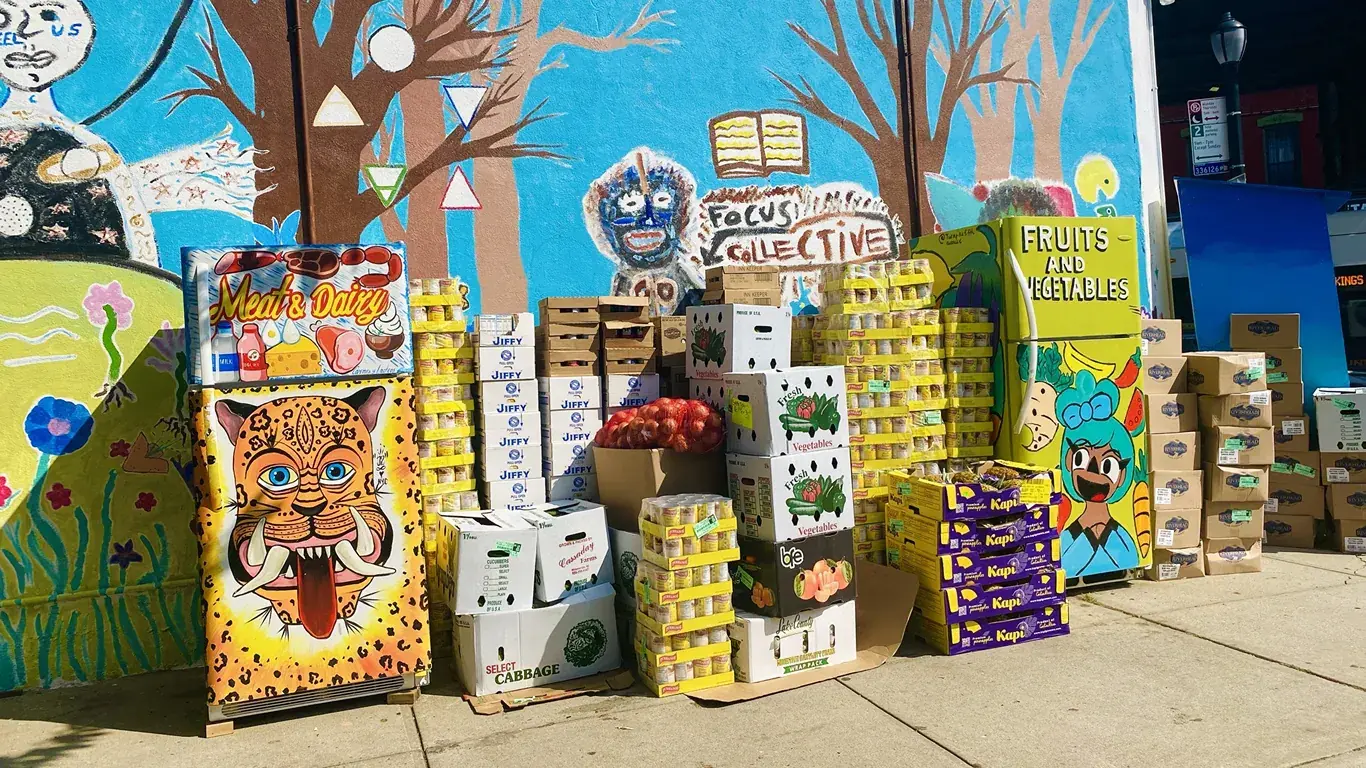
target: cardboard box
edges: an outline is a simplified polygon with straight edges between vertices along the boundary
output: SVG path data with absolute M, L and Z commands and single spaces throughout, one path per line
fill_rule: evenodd
M 1366 484 L 1366 454 L 1320 451 L 1320 470 L 1319 477 L 1321 482 L 1326 485 L 1341 483 L 1360 484 Z
M 1317 484 L 1316 478 L 1309 478 L 1283 469 L 1287 466 L 1283 460 L 1289 457 L 1278 456 L 1270 475 L 1270 497 L 1267 503 L 1267 512 L 1288 515 L 1306 515 L 1322 518 L 1326 509 L 1326 496 L 1323 486 Z M 1295 465 L 1296 469 L 1307 465 Z
M 1257 352 L 1196 352 L 1186 354 L 1186 380 L 1189 391 L 1204 395 L 1223 395 L 1265 390 L 1265 354 Z
M 1261 537 L 1265 518 L 1264 502 L 1209 502 L 1204 509 L 1202 536 L 1206 539 L 1255 539 Z
M 522 689 L 578 678 L 617 668 L 622 664 L 612 585 L 603 584 L 572 596 L 555 605 L 514 612 L 455 617 L 455 661 L 460 681 L 468 693 L 477 696 Z
M 589 350 L 565 350 L 545 349 L 538 355 L 537 368 L 537 376 L 551 378 L 564 377 L 597 376 L 601 374 L 602 364 L 598 352 Z
M 643 539 L 640 533 L 609 528 L 608 535 L 613 561 L 613 568 L 618 602 L 634 605 L 636 601 L 635 592 L 635 584 L 638 568 L 642 558 Z
M 1289 548 L 1313 549 L 1315 545 L 1317 518 L 1309 515 L 1279 514 L 1267 513 L 1264 523 L 1265 544 Z
M 690 389 L 689 399 L 702 400 L 719 412 L 728 416 L 729 408 L 729 401 L 728 390 L 724 380 L 703 379 L 701 380 L 689 379 Z
M 1308 419 L 1302 415 L 1293 416 L 1273 416 L 1273 437 L 1278 451 L 1306 452 L 1310 450 L 1310 442 L 1308 436 Z
M 947 522 L 921 513 L 919 509 L 896 501 L 888 501 L 885 507 L 885 522 L 883 528 L 885 539 L 895 542 L 910 543 L 916 551 L 926 556 L 1013 549 L 1028 543 L 1058 538 L 1058 507 L 1054 505 L 1041 505 L 1022 513 L 980 520 Z M 856 541 L 861 526 L 856 522 Z M 856 513 L 856 521 L 862 517 Z
M 638 517 L 643 499 L 661 495 L 683 493 L 712 493 L 723 495 L 727 493 L 725 455 L 719 451 L 708 454 L 684 454 L 664 449 L 613 449 L 594 446 L 594 462 L 597 470 L 600 501 L 607 509 L 609 524 L 613 527 L 629 531 L 638 531 Z
M 1145 393 L 1147 405 L 1148 430 L 1151 435 L 1195 431 L 1198 426 L 1197 396 L 1193 394 L 1159 394 Z
M 552 602 L 597 585 L 612 585 L 614 577 L 613 564 L 607 532 L 605 509 L 599 504 L 577 500 L 540 504 L 521 512 L 522 516 L 537 529 L 538 537 L 536 559 L 536 596 L 539 601 Z
M 1151 447 L 1150 470 L 1168 470 L 1181 471 L 1200 468 L 1199 432 L 1190 432 L 1150 435 Z
M 733 651 L 733 664 L 737 680 L 750 683 L 781 678 L 804 671 L 852 661 L 857 654 L 855 638 L 855 602 L 846 602 L 781 618 L 766 617 L 746 612 L 737 612 L 735 620 L 728 628 Z
M 439 566 L 452 580 L 447 604 L 453 614 L 476 614 L 521 610 L 531 607 L 537 552 L 537 532 L 533 526 L 515 513 L 504 510 L 486 512 L 471 517 L 441 516 L 439 523 L 442 529 L 438 537 L 437 560 Z
M 1298 348 L 1270 350 L 1266 352 L 1267 366 L 1267 384 L 1288 383 L 1303 383 L 1303 372 L 1302 349 Z
M 806 366 L 777 371 L 726 374 L 724 380 L 730 399 L 727 417 L 727 452 L 759 456 L 796 454 L 849 446 L 848 413 L 844 368 L 840 366 Z
M 1321 485 L 1320 475 L 1321 455 L 1317 452 L 1306 451 L 1302 452 L 1288 451 L 1277 448 L 1271 468 L 1270 479 L 1272 489 L 1281 488 L 1311 488 Z
M 1187 391 L 1186 358 L 1178 355 L 1169 357 L 1152 356 L 1142 357 L 1143 377 L 1142 390 L 1148 394 L 1164 394 L 1183 393 Z
M 1262 568 L 1261 554 L 1262 546 L 1259 534 L 1258 538 L 1244 539 L 1231 538 L 1219 539 L 1210 539 L 1205 542 L 1206 575 L 1211 576 L 1261 572 Z
M 852 531 L 845 529 L 830 533 L 779 542 L 740 537 L 741 560 L 733 564 L 734 604 L 737 609 L 761 615 L 782 618 L 808 610 L 855 600 L 857 590 Z
M 686 334 L 686 317 L 679 315 L 654 317 L 655 331 L 654 335 L 657 351 L 661 364 L 673 367 L 684 368 L 686 364 L 685 357 L 688 345 Z
M 576 499 L 594 502 L 599 502 L 599 496 L 596 473 L 572 475 L 548 475 L 546 479 L 547 501 L 558 501 Z
M 488 482 L 496 482 L 522 480 L 542 477 L 541 468 L 543 460 L 542 445 L 531 445 L 519 447 L 501 448 L 480 447 L 480 467 L 482 479 Z
M 1357 554 L 1366 554 L 1366 523 L 1360 520 L 1335 520 L 1332 528 L 1335 548 L 1338 552 Z
M 1204 490 L 1207 501 L 1239 502 L 1265 502 L 1269 497 L 1268 467 L 1228 467 L 1205 464 Z
M 1165 319 L 1143 318 L 1140 334 L 1140 352 L 1143 359 L 1151 357 L 1178 357 L 1182 355 L 1182 334 L 1181 319 Z
M 1203 502 L 1203 474 L 1201 470 L 1185 470 L 1181 471 L 1163 470 L 1156 470 L 1151 473 L 1151 480 L 1153 491 L 1153 504 L 1156 517 L 1172 510 L 1199 510 Z
M 958 623 L 1025 611 L 1032 611 L 1046 606 L 1059 605 L 1066 600 L 1066 573 L 1057 570 L 1045 569 L 1029 576 L 1022 580 L 987 586 L 948 587 L 943 589 L 922 589 L 917 596 L 916 606 L 927 620 L 940 624 Z
M 601 348 L 601 340 L 599 334 L 599 325 L 577 325 L 561 323 L 547 323 L 537 327 L 537 338 L 539 346 L 545 351 L 588 351 L 596 354 Z
M 1349 452 L 1366 451 L 1366 417 L 1362 416 L 1366 408 L 1366 388 L 1360 387 L 1344 388 L 1317 388 L 1313 394 L 1319 450 Z
M 641 375 L 621 375 L 613 374 L 605 376 L 603 402 L 606 407 L 613 408 L 641 406 L 658 399 L 660 395 L 660 376 L 652 373 Z
M 1202 513 L 1200 509 L 1153 510 L 1153 526 L 1154 546 L 1160 549 L 1179 549 L 1198 548 L 1202 539 Z
M 754 456 L 742 454 L 726 454 L 728 488 L 739 523 L 739 535 L 774 542 L 806 537 L 853 528 L 853 497 L 848 448 L 838 448 L 789 456 Z
M 725 289 L 723 290 L 709 290 L 703 293 L 700 301 L 702 305 L 710 306 L 736 304 L 754 306 L 783 307 L 781 289 Z
M 641 353 L 637 356 L 648 357 L 655 356 L 654 326 L 650 322 L 621 321 L 603 321 L 600 325 L 601 346 L 603 350 L 628 350 Z
M 1230 342 L 1233 349 L 1263 351 L 1267 350 L 1295 348 L 1300 346 L 1300 320 L 1298 314 L 1231 314 L 1230 319 Z
M 532 315 L 528 312 L 508 314 L 482 314 L 477 316 L 475 330 L 478 346 L 488 348 L 513 347 L 533 347 L 535 343 L 535 324 Z
M 512 347 L 480 347 L 476 356 L 476 369 L 477 379 L 482 382 L 495 381 L 530 380 L 535 379 L 536 365 L 536 356 L 534 346 L 514 346 Z
M 1199 419 L 1202 426 L 1219 426 L 1268 428 L 1272 427 L 1272 417 L 1271 413 L 1272 393 L 1266 390 L 1248 393 L 1219 396 L 1199 396 Z
M 635 376 L 654 375 L 657 371 L 656 359 L 651 351 L 649 358 L 639 357 L 640 352 L 635 350 L 607 350 L 604 354 L 604 359 L 601 364 L 601 373 L 605 376 L 610 375 Z
M 1163 581 L 1203 577 L 1205 573 L 1205 560 L 1203 546 L 1197 542 L 1195 546 L 1177 549 L 1158 549 L 1153 551 L 1153 564 L 1146 572 L 1146 577 L 1153 581 Z
M 1044 570 L 1060 568 L 1061 564 L 1060 539 L 1054 538 L 1050 540 L 1031 542 L 1013 550 L 980 552 L 963 552 L 951 555 L 926 556 L 911 542 L 900 542 L 898 566 L 917 575 L 926 582 L 926 588 L 941 589 L 948 586 L 976 585 L 980 587 L 1017 580 Z
M 479 410 L 483 413 L 502 415 L 525 415 L 537 412 L 537 389 L 534 381 L 524 380 L 482 382 L 479 386 Z
M 643 323 L 650 323 L 650 308 L 651 300 L 647 297 L 623 296 L 603 296 L 598 298 L 598 308 L 601 322 L 616 321 Z
M 538 305 L 541 324 L 570 324 L 595 327 L 600 323 L 599 301 L 598 297 L 548 297 L 541 299 Z
M 1267 385 L 1271 391 L 1272 407 L 1273 416 L 1285 416 L 1302 415 L 1304 411 L 1304 388 L 1302 383 L 1272 383 Z
M 932 648 L 944 654 L 953 655 L 1013 645 L 1030 641 L 1069 634 L 1068 606 L 1065 602 L 1056 606 L 1049 606 L 1033 611 L 994 617 L 980 622 L 972 621 L 946 625 L 931 621 L 919 613 L 912 615 L 911 630 Z
M 781 274 L 778 266 L 724 265 L 706 269 L 706 286 L 708 290 L 729 289 L 762 289 L 779 290 L 781 286 Z
M 583 475 L 594 473 L 592 446 L 591 440 L 569 441 L 547 440 L 543 448 L 542 472 L 544 476 Z
M 733 304 L 716 306 L 690 307 L 687 311 L 687 327 L 689 350 L 687 357 L 688 379 L 722 379 L 726 373 L 784 369 L 790 367 L 791 339 L 791 315 L 788 310 L 774 307 Z
M 495 510 L 502 509 L 523 510 L 546 501 L 546 485 L 538 479 L 484 482 L 481 491 L 485 506 Z
M 690 383 L 686 376 L 686 368 L 681 359 L 676 367 L 665 368 L 660 370 L 661 384 L 661 397 L 667 397 L 683 399 L 690 399 Z
M 557 411 L 549 411 L 546 415 L 544 433 L 544 444 L 548 445 L 557 443 L 570 444 L 592 442 L 597 432 L 603 425 L 604 419 L 600 410 L 596 409 Z
M 539 404 L 542 409 L 549 411 L 584 410 L 600 410 L 603 404 L 601 378 L 588 376 L 543 378 L 538 379 Z
M 1327 486 L 1327 504 L 1330 515 L 1337 520 L 1366 520 L 1366 485 L 1356 484 L 1342 484 Z
M 513 413 L 508 414 L 488 413 L 479 413 L 480 426 L 479 433 L 483 448 L 504 448 L 541 443 L 542 417 L 539 411 L 534 410 L 527 414 Z
M 1221 427 L 1202 428 L 1201 439 L 1203 450 L 1203 459 L 1206 463 L 1230 466 L 1268 466 L 1273 462 L 1275 454 L 1272 429 L 1266 428 Z

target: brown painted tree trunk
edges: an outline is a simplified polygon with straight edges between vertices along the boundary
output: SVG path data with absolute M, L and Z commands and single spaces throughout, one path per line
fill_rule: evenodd
M 256 199 L 253 212 L 254 221 L 270 227 L 273 219 L 282 222 L 292 213 L 301 208 L 298 151 L 293 125 L 295 118 L 295 107 L 291 90 L 276 83 L 264 88 L 259 81 L 256 90 L 256 108 L 262 116 L 252 133 L 252 141 L 256 149 L 265 151 L 255 159 L 256 166 L 270 170 L 259 170 L 256 175 L 256 189 L 261 190 L 276 184 L 276 189 L 262 194 Z M 285 234 L 303 237 L 303 232 Z
M 506 313 L 527 311 L 529 307 L 526 275 L 520 252 L 520 202 L 513 160 L 498 158 L 475 158 L 472 183 L 483 208 L 475 213 L 474 235 L 481 308 L 484 312 Z
M 877 193 L 888 207 L 889 213 L 899 218 L 902 225 L 903 235 L 909 239 L 913 231 L 913 226 L 909 187 L 904 159 L 904 152 L 898 139 L 881 142 L 891 150 L 895 150 L 893 160 L 889 163 L 874 162 L 878 188 Z M 894 154 L 889 151 L 888 155 Z
M 1033 118 L 1034 148 L 1035 153 L 1034 176 L 1039 179 L 1066 182 L 1061 155 L 1062 114 L 1065 98 L 1064 85 L 1044 92 L 1039 99 L 1039 108 Z
M 413 277 L 445 277 L 450 274 L 447 235 L 447 213 L 440 208 L 449 176 L 439 170 L 417 184 L 408 196 L 406 238 L 409 274 Z M 399 93 L 402 108 L 406 155 L 410 164 L 429 154 L 439 146 L 446 136 L 444 113 L 445 96 L 439 80 L 421 80 L 406 87 Z
M 1009 83 L 1000 83 L 990 86 L 996 90 L 995 109 L 978 117 L 969 116 L 976 157 L 976 177 L 971 182 L 987 181 L 1008 178 L 1011 174 L 1016 129 L 1015 122 L 1016 97 L 1019 86 Z M 983 95 L 984 107 L 988 107 L 987 97 Z

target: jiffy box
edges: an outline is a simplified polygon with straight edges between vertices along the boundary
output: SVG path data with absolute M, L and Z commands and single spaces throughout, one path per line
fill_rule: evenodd
M 734 600 L 735 608 L 766 616 L 781 617 L 824 606 L 854 600 L 856 591 L 852 530 L 841 531 L 775 543 L 740 536 L 741 560 L 733 565 Z
M 1200 396 L 1198 405 L 1200 422 L 1203 427 L 1218 426 L 1268 428 L 1273 427 L 1271 409 L 1272 393 L 1268 390 L 1221 396 Z
M 1198 432 L 1192 431 L 1179 433 L 1150 435 L 1151 447 L 1151 470 L 1168 470 L 1181 471 L 1199 469 L 1200 460 Z
M 1245 539 L 1227 538 L 1225 539 L 1210 539 L 1205 542 L 1206 574 L 1210 576 L 1261 572 L 1262 568 L 1261 554 L 1262 546 L 1260 538 Z
M 1205 558 L 1202 544 L 1197 541 L 1193 547 L 1166 549 L 1158 549 L 1153 552 L 1153 565 L 1146 572 L 1147 579 L 1155 581 L 1163 581 L 1203 577 L 1205 573 Z
M 541 476 L 542 460 L 542 449 L 538 444 L 523 447 L 501 448 L 482 448 L 480 452 L 481 476 L 484 481 L 507 481 L 524 480 Z
M 1319 446 L 1322 451 L 1366 451 L 1366 420 L 1362 417 L 1366 408 L 1366 388 L 1317 388 L 1313 395 Z
M 774 307 L 731 304 L 687 308 L 687 329 L 688 349 L 686 365 L 689 379 L 721 379 L 726 373 L 784 369 L 790 367 L 791 339 L 791 315 L 788 309 Z
M 517 513 L 501 510 L 470 517 L 442 516 L 439 523 L 446 530 L 438 539 L 437 562 L 454 580 L 454 594 L 449 603 L 452 614 L 475 614 L 522 610 L 531 606 L 537 554 L 537 530 Z
M 639 375 L 611 374 L 604 377 L 605 381 L 604 403 L 609 408 L 632 407 L 641 406 L 660 398 L 660 378 L 658 374 L 648 373 Z
M 592 376 L 543 377 L 538 380 L 539 394 L 539 401 L 542 408 L 548 411 L 557 411 L 601 409 L 603 401 L 601 378 Z
M 1186 510 L 1190 509 L 1197 510 L 1201 508 L 1203 496 L 1203 473 L 1199 470 L 1174 471 L 1170 470 L 1157 470 L 1152 472 L 1153 502 L 1155 513 L 1159 517 L 1167 511 L 1179 509 Z
M 793 539 L 852 528 L 854 522 L 849 453 L 846 447 L 788 456 L 753 456 L 738 454 L 726 454 L 727 480 L 742 535 L 772 542 Z
M 1265 544 L 1274 546 L 1305 549 L 1314 549 L 1318 517 L 1306 515 L 1275 514 L 1267 513 L 1263 527 Z
M 614 449 L 595 446 L 593 450 L 598 479 L 599 500 L 606 507 L 609 521 L 613 527 L 628 531 L 637 531 L 642 499 L 656 496 L 681 493 L 726 493 L 725 455 L 719 451 L 707 454 L 685 454 L 663 449 Z
M 538 538 L 536 562 L 536 598 L 546 602 L 553 602 L 573 593 L 600 584 L 612 584 L 613 569 L 604 508 L 598 504 L 580 501 L 539 504 L 522 512 L 523 517 L 537 528 Z
M 480 413 L 480 437 L 484 448 L 507 448 L 542 444 L 542 424 L 540 411 L 534 410 L 526 414 L 514 413 L 508 414 Z
M 524 510 L 546 501 L 546 487 L 543 480 L 537 479 L 488 482 L 483 483 L 482 493 L 486 506 L 492 509 L 505 509 Z
M 1229 467 L 1206 464 L 1204 470 L 1204 488 L 1206 501 L 1244 502 L 1265 502 L 1269 497 L 1269 486 L 1268 471 L 1267 467 Z
M 1195 431 L 1198 425 L 1197 412 L 1197 396 L 1192 394 L 1155 394 L 1147 393 L 1146 397 L 1148 409 L 1149 429 L 1150 434 L 1160 434 Z
M 594 409 L 589 410 L 555 411 L 547 411 L 545 423 L 545 444 L 591 442 L 598 430 L 602 427 L 604 422 L 601 411 Z
M 479 409 L 481 413 L 497 415 L 520 414 L 524 415 L 538 412 L 536 381 L 510 380 L 508 381 L 490 381 L 481 383 L 479 387 Z
M 729 393 L 727 428 L 727 448 L 728 452 L 760 456 L 770 456 L 804 453 L 848 446 L 848 414 L 844 370 L 843 366 L 804 366 L 785 370 L 750 373 L 726 373 L 723 384 Z
M 1266 466 L 1271 464 L 1274 459 L 1274 451 L 1273 434 L 1271 428 L 1225 427 L 1207 427 L 1202 430 L 1203 457 L 1205 462 L 1231 466 Z
M 476 696 L 521 689 L 582 677 L 619 667 L 622 662 L 617 629 L 612 584 L 603 584 L 570 597 L 555 605 L 514 612 L 476 615 L 457 615 L 455 619 L 455 660 L 461 682 L 468 692 Z
M 800 672 L 852 661 L 856 657 L 855 603 L 851 601 L 780 618 L 766 617 L 744 612 L 737 612 L 735 621 L 728 627 L 733 650 L 733 661 L 737 680 L 753 683 L 784 677 Z
M 1204 509 L 1203 535 L 1204 539 L 1221 539 L 1240 538 L 1245 539 L 1260 538 L 1265 518 L 1264 502 L 1209 502 Z
M 480 347 L 476 359 L 476 371 L 478 380 L 482 382 L 495 381 L 534 380 L 536 375 L 535 358 L 535 349 L 531 347 Z
M 1179 355 L 1169 357 L 1155 356 L 1146 356 L 1142 358 L 1143 374 L 1143 391 L 1148 394 L 1164 394 L 1183 393 L 1187 391 L 1186 377 L 1187 373 L 1186 359 Z
M 546 477 L 547 501 L 555 501 L 578 499 L 594 502 L 600 501 L 596 473 L 573 475 L 554 475 Z
M 542 468 L 546 476 L 577 475 L 591 474 L 594 470 L 592 444 L 590 440 L 568 442 L 556 440 L 549 440 L 544 444 Z
M 1154 537 L 1154 546 L 1163 549 L 1180 549 L 1194 547 L 1198 548 L 1201 542 L 1202 510 L 1198 507 L 1194 509 L 1159 509 L 1154 507 L 1153 515 Z
M 1197 352 L 1186 354 L 1186 380 L 1189 391 L 1204 395 L 1223 395 L 1265 390 L 1265 354 L 1260 352 Z
M 1324 451 L 1320 453 L 1320 479 L 1323 484 L 1328 485 L 1341 483 L 1356 484 L 1366 483 L 1366 453 L 1345 453 Z
M 535 325 L 532 315 L 528 312 L 509 314 L 484 314 L 477 317 L 476 328 L 479 346 L 488 348 L 503 347 L 533 347 L 535 339 Z

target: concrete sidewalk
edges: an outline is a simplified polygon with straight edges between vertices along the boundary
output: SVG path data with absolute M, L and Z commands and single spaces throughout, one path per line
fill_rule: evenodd
M 204 740 L 203 670 L 145 675 L 97 685 L 0 698 L 0 766 L 222 766 L 226 768 L 360 766 L 376 767 L 653 765 L 688 766 L 811 765 L 911 765 L 927 767 L 1033 768 L 1166 765 L 1346 768 L 1366 763 L 1366 558 L 1329 553 L 1287 551 L 1267 554 L 1265 573 L 1161 584 L 1142 582 L 1072 597 L 1071 636 L 953 658 L 933 656 L 917 643 L 906 643 L 900 656 L 877 670 L 729 707 L 702 706 L 684 697 L 656 700 L 641 691 L 564 700 L 492 717 L 473 715 L 445 666 L 414 708 L 362 702 L 240 722 L 233 736 Z

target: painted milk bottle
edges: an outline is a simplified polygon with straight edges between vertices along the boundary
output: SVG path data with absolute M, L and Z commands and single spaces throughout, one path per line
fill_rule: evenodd
M 237 344 L 237 350 L 240 368 L 240 380 L 245 381 L 264 381 L 267 377 L 264 342 L 255 323 L 245 323 L 242 328 L 242 335 Z
M 232 321 L 220 321 L 215 326 L 215 334 L 212 344 L 213 364 L 216 381 L 223 383 L 239 381 L 239 357 L 237 347 L 237 341 L 233 334 Z

